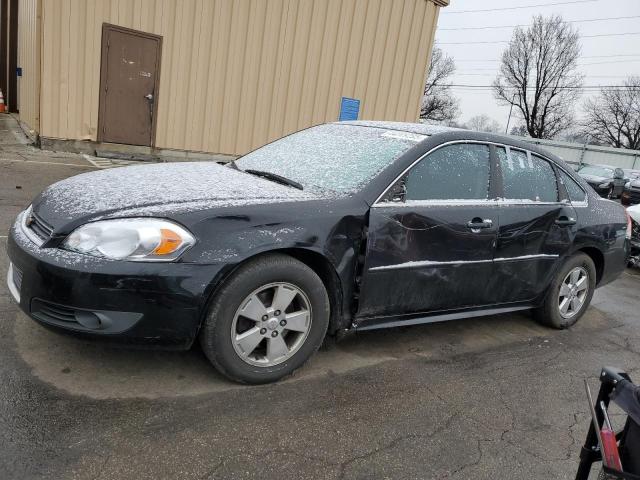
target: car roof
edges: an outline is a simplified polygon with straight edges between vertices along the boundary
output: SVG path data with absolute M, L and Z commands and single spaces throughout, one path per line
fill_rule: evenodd
M 332 122 L 333 124 L 342 125 L 344 124 L 349 125 L 400 131 L 423 135 L 432 139 L 436 138 L 442 141 L 450 141 L 465 140 L 503 144 L 511 147 L 529 151 L 550 159 L 560 165 L 566 170 L 574 171 L 572 167 L 561 158 L 546 150 L 542 146 L 509 136 L 500 134 L 484 132 L 433 124 L 423 123 L 363 120 L 364 121 L 350 121 Z M 426 138 L 421 144 L 427 142 Z
M 384 129 L 389 130 L 394 130 L 430 136 L 454 131 L 465 131 L 464 129 L 432 124 L 414 123 L 406 122 L 374 121 L 344 121 L 340 122 L 333 122 L 342 125 L 349 125 Z

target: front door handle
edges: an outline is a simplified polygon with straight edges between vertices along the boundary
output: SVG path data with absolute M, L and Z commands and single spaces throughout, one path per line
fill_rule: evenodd
M 152 101 L 153 101 L 153 94 L 150 93 L 144 96 L 147 100 Z
M 577 223 L 575 218 L 564 216 L 562 216 L 555 220 L 556 224 L 560 226 L 572 226 L 576 224 Z
M 493 224 L 492 219 L 482 219 L 477 217 L 470 220 L 472 221 L 467 222 L 467 226 L 472 232 L 477 233 L 482 229 L 492 228 Z

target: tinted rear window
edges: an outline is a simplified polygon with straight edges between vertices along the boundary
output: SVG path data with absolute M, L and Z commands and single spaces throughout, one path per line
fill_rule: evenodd
M 586 200 L 586 194 L 584 190 L 579 186 L 579 184 L 563 171 L 560 171 L 560 176 L 565 187 L 570 200 L 573 202 L 582 202 Z
M 507 199 L 528 200 L 543 202 L 558 202 L 558 194 L 555 174 L 551 165 L 545 160 L 535 155 L 529 155 L 524 151 L 511 149 L 508 156 L 504 148 L 499 148 L 498 153 L 501 165 L 503 180 L 504 197 Z

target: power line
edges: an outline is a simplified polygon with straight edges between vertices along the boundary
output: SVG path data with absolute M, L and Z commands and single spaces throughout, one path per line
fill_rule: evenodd
M 470 27 L 438 28 L 438 31 L 449 31 L 472 30 L 499 29 L 502 28 L 528 27 L 533 24 L 517 24 L 515 25 L 492 26 Z M 564 23 L 583 23 L 600 21 L 604 21 L 626 19 L 631 19 L 640 18 L 640 15 L 636 16 L 614 17 L 595 19 L 574 20 L 572 21 L 565 20 Z
M 612 61 L 594 62 L 582 64 L 579 64 L 579 66 L 588 66 L 592 65 L 611 64 L 624 63 L 635 62 L 640 62 L 640 59 L 633 59 L 629 60 L 616 60 Z
M 584 56 L 580 56 L 580 59 L 599 58 L 625 57 L 640 57 L 640 54 L 610 54 L 608 55 L 602 55 Z M 501 61 L 498 59 L 454 59 L 455 62 L 487 62 L 498 63 Z
M 469 76 L 489 76 L 491 77 L 497 75 L 499 72 L 494 69 L 493 73 L 462 73 L 456 72 L 452 75 Z M 586 77 L 591 78 L 628 78 L 630 75 L 586 75 Z
M 556 87 L 557 89 L 576 90 L 583 90 L 600 89 L 604 88 L 609 89 L 618 89 L 629 88 L 625 85 L 587 85 L 579 87 L 569 86 L 564 86 Z M 463 84 L 441 84 L 440 87 L 464 88 L 483 89 L 494 89 L 493 85 L 485 85 Z M 506 86 L 505 88 L 510 89 L 514 89 L 518 90 L 520 87 L 510 87 Z M 527 89 L 536 89 L 535 85 L 530 87 L 527 87 Z
M 485 44 L 507 44 L 511 42 L 504 40 L 500 41 L 484 41 L 462 42 L 436 42 L 440 45 L 462 45 Z M 598 34 L 594 35 L 583 35 L 579 38 L 589 38 L 604 37 L 619 36 L 640 35 L 640 32 L 626 32 L 624 33 Z
M 498 8 L 488 9 L 470 10 L 456 11 L 446 11 L 441 13 L 441 15 L 446 15 L 468 13 L 488 12 L 499 11 L 511 10 L 524 9 L 530 8 L 551 6 L 572 4 L 589 3 L 595 2 L 600 0 L 572 0 L 574 1 L 554 2 L 556 3 L 539 4 L 523 6 L 509 7 Z

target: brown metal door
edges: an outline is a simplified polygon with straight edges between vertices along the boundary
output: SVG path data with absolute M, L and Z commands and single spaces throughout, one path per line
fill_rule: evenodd
M 105 142 L 150 146 L 154 143 L 155 118 L 160 59 L 161 37 L 154 35 L 105 24 L 103 28 L 101 71 L 101 86 L 98 141 Z

